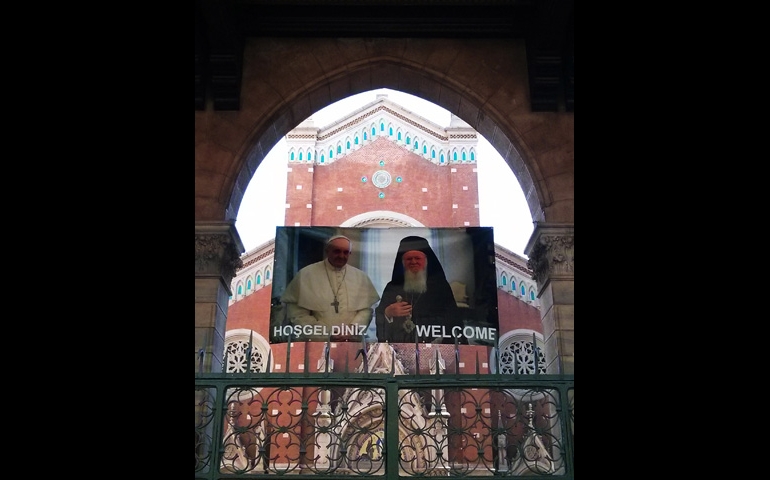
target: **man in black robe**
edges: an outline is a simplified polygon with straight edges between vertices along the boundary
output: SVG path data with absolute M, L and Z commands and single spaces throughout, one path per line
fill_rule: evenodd
M 427 342 L 432 343 L 455 343 L 455 335 L 460 343 L 467 343 L 462 334 L 463 323 L 451 288 L 447 280 L 442 266 L 426 239 L 416 236 L 408 236 L 401 240 L 394 264 L 391 281 L 385 287 L 376 311 L 376 330 L 378 341 L 382 342 L 399 343 Z

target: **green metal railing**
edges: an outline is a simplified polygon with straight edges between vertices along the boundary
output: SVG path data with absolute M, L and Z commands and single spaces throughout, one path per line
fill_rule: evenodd
M 563 479 L 574 479 L 574 375 L 479 373 L 478 358 L 474 375 L 436 371 L 430 374 L 396 374 L 395 360 L 388 373 L 370 373 L 365 354 L 355 371 L 309 373 L 254 372 L 238 373 L 195 373 L 196 480 L 291 477 L 299 480 L 323 476 L 330 478 L 345 475 L 368 476 L 388 479 L 439 476 L 466 478 L 484 476 L 510 478 L 535 475 Z

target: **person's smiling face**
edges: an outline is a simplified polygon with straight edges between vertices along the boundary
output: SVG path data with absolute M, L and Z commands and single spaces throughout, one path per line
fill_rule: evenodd
M 347 239 L 340 238 L 332 241 L 327 248 L 327 258 L 330 264 L 337 268 L 342 268 L 347 264 L 350 253 L 351 253 L 350 244 Z
M 420 251 L 412 250 L 404 253 L 403 257 L 403 261 L 404 267 L 408 270 L 413 273 L 417 273 L 425 268 L 427 262 L 427 258 L 425 254 Z

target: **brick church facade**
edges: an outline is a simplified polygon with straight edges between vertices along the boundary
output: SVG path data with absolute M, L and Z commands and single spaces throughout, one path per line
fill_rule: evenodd
M 449 126 L 440 126 L 389 100 L 386 95 L 378 95 L 376 100 L 327 126 L 315 127 L 311 117 L 287 134 L 287 181 L 285 226 L 333 226 L 363 228 L 436 227 L 479 227 L 477 164 L 477 132 L 453 114 Z M 280 301 L 272 296 L 273 258 L 276 242 L 272 240 L 242 255 L 243 265 L 232 280 L 225 341 L 226 371 L 235 372 L 249 368 L 261 371 L 317 371 L 316 360 L 322 356 L 323 344 L 298 345 L 293 351 L 308 349 L 307 353 L 292 355 L 291 365 L 280 365 L 286 357 L 286 344 L 268 344 L 271 306 Z M 478 368 L 481 373 L 497 370 L 530 374 L 536 364 L 539 371 L 545 372 L 546 361 L 542 352 L 543 332 L 536 285 L 525 258 L 495 244 L 500 365 L 496 367 L 491 348 L 477 345 L 460 346 L 459 365 L 455 365 L 454 355 L 441 349 L 449 368 L 472 373 Z M 359 346 L 342 343 L 331 344 L 331 356 L 338 366 L 359 364 L 354 359 Z M 251 351 L 251 361 L 246 358 L 246 351 Z M 462 292 L 455 299 L 461 303 Z

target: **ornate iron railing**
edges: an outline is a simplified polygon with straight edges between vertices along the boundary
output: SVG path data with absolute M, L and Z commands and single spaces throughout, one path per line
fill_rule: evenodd
M 379 477 L 386 479 L 443 476 L 458 478 L 489 476 L 508 478 L 532 475 L 566 479 L 574 479 L 574 375 L 532 375 L 488 373 L 452 374 L 436 369 L 434 374 L 401 375 L 395 363 L 387 373 L 369 373 L 365 355 L 356 373 L 289 373 L 263 372 L 195 374 L 195 460 L 196 480 L 291 477 L 298 479 L 347 475 Z

